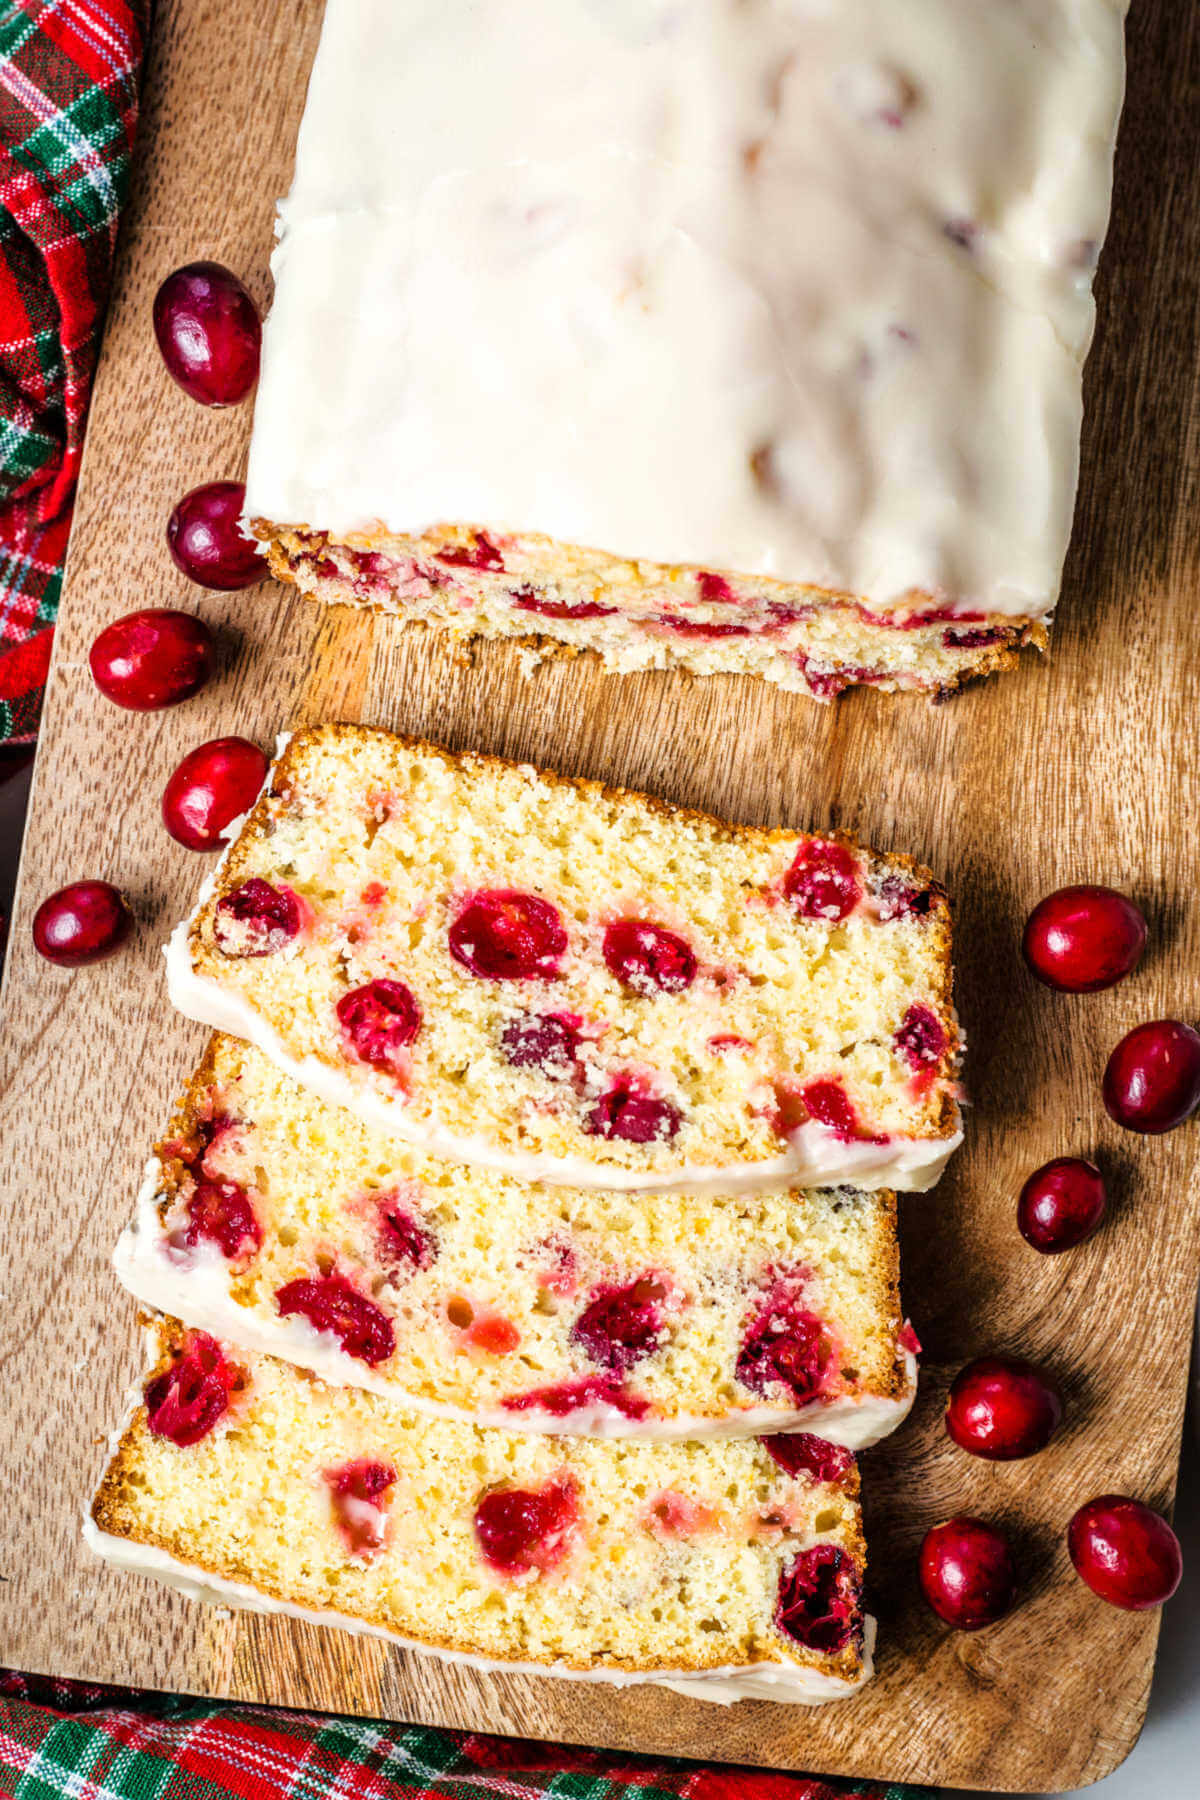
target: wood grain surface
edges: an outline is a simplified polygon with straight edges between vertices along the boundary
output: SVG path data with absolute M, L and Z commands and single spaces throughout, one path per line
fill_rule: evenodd
M 169 563 L 162 528 L 185 488 L 241 470 L 251 412 L 198 409 L 167 379 L 151 339 L 150 298 L 165 272 L 201 255 L 231 263 L 265 301 L 273 199 L 284 188 L 321 6 L 253 7 L 236 0 L 159 0 L 135 182 L 93 413 L 11 944 L 2 1074 L 0 1663 L 70 1675 L 730 1761 L 1013 1789 L 1068 1788 L 1104 1775 L 1134 1743 L 1147 1701 L 1158 1620 L 1107 1609 L 1071 1575 L 1062 1538 L 1071 1511 L 1093 1493 L 1120 1488 L 1167 1507 L 1173 1494 L 1200 1243 L 1195 1124 L 1158 1141 L 1122 1135 L 1103 1117 L 1098 1080 L 1108 1045 L 1139 1019 L 1200 1013 L 1196 835 L 1197 371 L 1200 128 L 1197 8 L 1174 0 L 1137 0 L 1130 24 L 1130 93 L 1118 158 L 1116 220 L 1103 263 L 1079 516 L 1052 656 L 938 707 L 856 691 L 829 708 L 735 678 L 604 677 L 588 661 L 552 664 L 526 679 L 513 653 L 491 646 L 462 662 L 440 640 L 353 612 L 323 612 L 269 584 L 229 598 L 193 590 Z M 856 1699 L 817 1712 L 744 1703 L 727 1711 L 648 1690 L 626 1694 L 512 1676 L 488 1678 L 289 1621 L 218 1616 L 91 1560 L 79 1541 L 80 1514 L 139 1359 L 132 1309 L 107 1266 L 146 1152 L 204 1038 L 167 1009 L 159 945 L 193 896 L 205 864 L 167 839 L 157 809 L 166 774 L 195 742 L 233 731 L 268 741 L 291 720 L 354 717 L 637 786 L 744 821 L 848 829 L 928 861 L 957 895 L 959 999 L 970 1042 L 968 1143 L 938 1191 L 904 1204 L 905 1295 L 926 1350 L 920 1402 L 908 1427 L 865 1459 L 873 1602 L 882 1624 L 878 1679 Z M 1114 993 L 1071 1000 L 1036 987 L 1019 965 L 1019 924 L 1036 897 L 1071 879 L 1102 879 L 1136 894 L 1152 919 L 1151 950 L 1138 976 Z M 217 627 L 223 672 L 200 698 L 164 715 L 120 713 L 90 684 L 85 652 L 101 623 L 142 604 L 184 604 Z M 989 1467 L 951 1448 L 939 1424 L 947 1381 L 963 1359 L 988 1349 L 1021 1351 L 1057 1369 L 1070 1400 L 1067 1429 L 1031 1462 Z M 915 1593 L 914 1549 L 929 1523 L 967 1508 L 1011 1526 L 1025 1562 L 1024 1604 L 1004 1622 L 975 1636 L 944 1631 Z M 1053 1154 L 1099 1153 L 1117 1191 L 1112 1220 L 1093 1242 L 1062 1258 L 1038 1258 L 1016 1234 L 1013 1207 L 1024 1174 Z M 135 944 L 110 963 L 71 975 L 32 954 L 28 920 L 47 890 L 86 874 L 123 884 L 141 920 Z

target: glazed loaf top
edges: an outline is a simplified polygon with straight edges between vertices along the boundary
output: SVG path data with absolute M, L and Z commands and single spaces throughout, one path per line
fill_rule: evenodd
M 1113 141 L 1122 93 L 1124 0 L 1015 0 L 987 7 L 947 0 L 467 0 L 329 0 L 281 230 L 248 478 L 247 515 L 345 533 L 381 523 L 401 532 L 448 521 L 540 534 L 630 557 L 808 581 L 885 608 L 917 602 L 1041 618 L 1054 604 L 1071 523 L 1081 408 L 1080 370 L 1093 327 L 1091 280 L 1109 209 Z

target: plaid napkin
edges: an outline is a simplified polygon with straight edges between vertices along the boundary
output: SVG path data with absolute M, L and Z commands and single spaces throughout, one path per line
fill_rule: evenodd
M 48 664 L 87 414 L 137 116 L 139 71 L 152 0 L 0 0 L 0 746 L 33 740 Z M 183 1699 L 0 1671 L 0 1794 L 36 1800 L 316 1800 L 415 1800 L 419 1797 L 560 1796 L 565 1800 L 836 1800 L 898 1800 L 906 1791 L 630 1757 L 443 1731 Z

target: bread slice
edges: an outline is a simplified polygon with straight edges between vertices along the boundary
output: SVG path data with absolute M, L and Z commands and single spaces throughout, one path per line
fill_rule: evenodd
M 253 1042 L 304 1086 L 428 1152 L 533 1180 L 617 1190 L 743 1190 L 785 1185 L 928 1188 L 960 1140 L 948 901 L 930 875 L 907 857 L 865 851 L 849 838 L 736 827 L 641 796 L 477 755 L 457 755 L 365 726 L 329 725 L 301 732 L 282 749 L 264 792 L 167 951 L 171 998 L 188 1015 Z
M 864 1552 L 854 1458 L 810 1438 L 668 1445 L 525 1436 L 429 1418 L 357 1389 L 332 1385 L 286 1363 L 226 1346 L 168 1320 L 155 1328 L 153 1368 L 96 1494 L 86 1535 L 95 1549 L 123 1567 L 160 1577 L 196 1597 L 342 1626 L 475 1666 L 626 1683 L 656 1682 L 703 1699 L 767 1698 L 811 1704 L 853 1692 L 870 1674 L 871 1626 L 861 1607 Z M 826 1460 L 796 1452 L 807 1443 Z
M 803 1429 L 856 1449 L 875 1441 L 904 1419 L 915 1392 L 915 1358 L 900 1314 L 894 1196 L 839 1190 L 744 1196 L 631 1195 L 521 1184 L 504 1175 L 436 1160 L 325 1105 L 249 1046 L 220 1035 L 214 1039 L 149 1167 L 134 1221 L 117 1247 L 116 1272 L 138 1299 L 194 1325 L 420 1411 L 515 1430 L 663 1439 L 720 1437 Z

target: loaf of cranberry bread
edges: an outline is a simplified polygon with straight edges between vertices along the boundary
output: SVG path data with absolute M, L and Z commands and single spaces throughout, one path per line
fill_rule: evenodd
M 1123 0 L 1038 0 L 964 7 L 961 0 L 844 0 L 815 7 L 776 0 L 488 0 L 417 8 L 394 0 L 328 0 L 289 196 L 283 204 L 247 481 L 246 514 L 279 576 L 324 601 L 377 607 L 457 634 L 523 640 L 539 651 L 597 651 L 607 667 L 746 672 L 824 699 L 855 683 L 945 691 L 1044 642 L 1071 528 L 1081 419 L 1081 370 L 1093 329 L 1092 278 L 1108 221 L 1113 146 L 1123 89 Z
M 190 1324 L 426 1412 L 510 1429 L 666 1439 L 720 1437 L 803 1428 L 857 1449 L 877 1440 L 903 1420 L 915 1389 L 915 1355 L 899 1309 L 894 1196 L 839 1190 L 743 1196 L 628 1195 L 522 1184 L 499 1173 L 439 1161 L 326 1106 L 248 1045 L 216 1037 L 149 1167 L 135 1218 L 116 1251 L 117 1273 L 137 1298 Z
M 365 1632 L 482 1669 L 515 1670 L 624 1684 L 658 1682 L 700 1699 L 762 1698 L 811 1704 L 848 1694 L 869 1677 L 872 1624 L 861 1608 L 864 1553 L 854 1456 L 812 1437 L 657 1445 L 521 1435 L 430 1418 L 166 1321 L 155 1332 L 155 1363 L 102 1479 L 86 1532 L 93 1547 L 119 1565 L 166 1580 L 192 1596 Z
M 255 1044 L 299 1082 L 371 1124 L 435 1154 L 538 1181 L 626 1190 L 758 1189 L 781 1185 L 928 1188 L 960 1139 L 948 900 L 928 874 L 905 857 L 876 855 L 846 838 L 738 828 L 640 796 L 477 755 L 455 755 L 375 729 L 332 725 L 301 732 L 282 749 L 263 793 L 168 949 L 170 996 L 186 1014 Z

